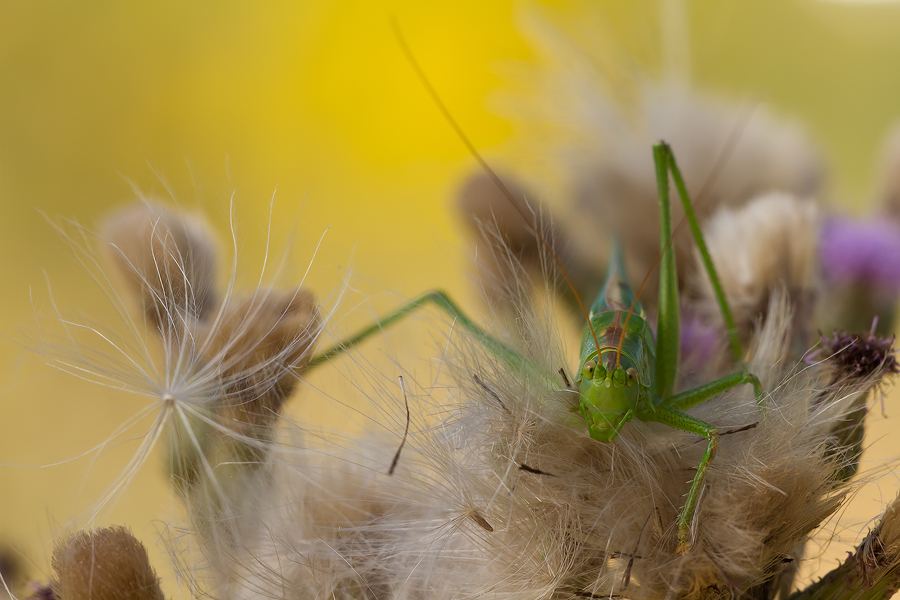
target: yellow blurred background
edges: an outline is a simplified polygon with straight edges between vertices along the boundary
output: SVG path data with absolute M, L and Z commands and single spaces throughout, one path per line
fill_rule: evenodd
M 275 193 L 275 238 L 284 239 L 297 229 L 290 257 L 297 274 L 282 277 L 295 284 L 312 260 L 307 286 L 327 299 L 347 281 L 390 292 L 386 305 L 434 287 L 446 288 L 474 312 L 479 307 L 467 281 L 469 249 L 452 210 L 454 190 L 475 167 L 412 75 L 390 30 L 390 17 L 396 17 L 419 58 L 477 147 L 489 152 L 512 136 L 512 126 L 486 109 L 486 100 L 503 85 L 497 63 L 535 58 L 515 25 L 522 4 L 506 0 L 427 3 L 399 0 L 376 2 L 85 2 L 0 2 L 0 333 L 0 525 L 0 544 L 19 548 L 32 576 L 46 577 L 53 538 L 94 502 L 112 479 L 107 452 L 93 465 L 94 454 L 56 466 L 38 467 L 78 457 L 105 440 L 141 403 L 53 370 L 28 348 L 40 337 L 36 313 L 46 312 L 52 294 L 65 311 L 103 318 L 102 297 L 70 258 L 72 253 L 45 219 L 64 216 L 93 227 L 105 212 L 135 197 L 132 188 L 206 214 L 226 240 L 229 199 L 234 195 L 241 263 L 251 286 L 263 256 L 271 197 Z M 864 212 L 873 194 L 879 147 L 889 126 L 900 117 L 900 4 L 804 0 L 690 1 L 645 1 L 590 3 L 592 14 L 604 18 L 607 32 L 651 74 L 661 71 L 663 39 L 674 29 L 688 41 L 689 70 L 696 86 L 732 97 L 752 96 L 804 121 L 831 165 L 829 201 L 846 211 Z M 130 525 L 149 548 L 164 578 L 168 573 L 160 538 L 176 505 L 156 460 L 147 465 L 104 521 Z M 885 477 L 862 492 L 855 507 L 844 515 L 823 567 L 831 567 L 896 490 L 896 477 Z M 884 418 L 874 410 L 866 460 L 883 471 L 900 447 L 886 438 L 900 407 L 888 397 Z M 587 2 L 533 3 L 562 19 L 578 19 Z

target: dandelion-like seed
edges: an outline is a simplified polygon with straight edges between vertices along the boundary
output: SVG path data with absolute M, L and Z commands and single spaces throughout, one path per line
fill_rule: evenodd
M 130 427 L 155 411 L 157 415 L 130 462 L 95 507 L 92 517 L 127 485 L 161 439 L 167 439 L 170 473 L 177 487 L 186 493 L 202 479 L 221 497 L 228 494 L 211 474 L 222 462 L 258 463 L 271 436 L 271 426 L 298 381 L 297 376 L 311 356 L 320 329 L 318 309 L 311 293 L 301 288 L 285 291 L 267 289 L 261 285 L 244 297 L 237 292 L 234 265 L 226 289 L 220 290 L 216 282 L 217 247 L 205 224 L 199 219 L 175 213 L 152 203 L 140 202 L 109 215 L 98 236 L 81 226 L 59 227 L 72 243 L 78 259 L 112 300 L 127 332 L 118 335 L 112 328 L 58 317 L 65 336 L 57 342 L 46 336 L 43 351 L 51 364 L 82 378 L 149 398 L 153 401 L 123 427 Z M 122 285 L 140 309 L 136 316 L 121 300 L 116 285 Z M 109 275 L 91 248 L 98 244 L 115 268 Z

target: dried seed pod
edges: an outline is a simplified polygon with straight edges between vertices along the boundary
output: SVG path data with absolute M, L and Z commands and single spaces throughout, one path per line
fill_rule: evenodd
M 883 378 L 897 374 L 900 370 L 893 348 L 894 338 L 881 337 L 876 334 L 874 330 L 859 334 L 836 331 L 830 336 L 821 336 L 822 347 L 810 354 L 806 360 L 819 360 L 832 370 L 831 381 L 828 389 L 834 389 L 862 387 L 878 391 L 879 385 Z M 862 453 L 867 411 L 868 392 L 855 398 L 850 410 L 841 422 L 832 427 L 834 452 L 842 454 L 844 459 L 837 476 L 845 481 L 851 479 L 857 472 L 859 459 Z
M 140 302 L 146 319 L 153 327 L 164 329 L 180 327 L 185 316 L 200 319 L 207 317 L 217 301 L 214 283 L 216 260 L 215 244 L 200 220 L 177 214 L 157 205 L 141 202 L 112 213 L 102 225 L 101 238 L 110 245 L 108 253 L 119 272 Z
M 298 376 L 312 357 L 321 327 L 318 307 L 311 292 L 299 288 L 291 292 L 260 290 L 253 296 L 227 303 L 215 318 L 198 324 L 189 336 L 197 342 L 198 368 L 209 374 L 211 393 L 199 409 L 205 417 L 189 412 L 186 416 L 187 423 L 177 419 L 170 424 L 169 465 L 175 481 L 184 490 L 209 475 L 209 465 L 237 462 L 247 467 L 263 463 L 265 443 L 272 438 L 272 428 L 298 381 Z
M 164 600 L 157 575 L 150 564 L 145 547 L 124 527 L 115 526 L 77 533 L 58 542 L 53 557 L 52 564 L 56 574 L 55 594 L 61 600 Z
M 519 213 L 506 195 L 489 176 L 479 173 L 466 180 L 458 194 L 457 208 L 467 227 L 476 239 L 477 247 L 476 258 L 479 280 L 487 300 L 508 308 L 530 300 L 527 295 L 514 298 L 507 295 L 510 289 L 517 289 L 513 281 L 520 273 L 510 267 L 512 258 L 516 264 L 524 266 L 530 275 L 536 277 L 547 271 L 550 258 L 532 227 Z M 560 224 L 551 222 L 550 214 L 542 214 L 543 210 L 522 188 L 504 177 L 504 183 L 516 202 L 526 210 L 533 221 L 542 223 L 540 234 L 552 249 L 556 257 L 569 275 L 579 296 L 592 292 L 597 282 L 602 280 L 603 273 L 583 261 L 575 259 L 570 249 L 569 236 Z M 576 307 L 573 290 L 559 278 L 557 287 L 572 307 Z
M 704 229 L 706 241 L 742 337 L 747 339 L 767 310 L 773 293 L 784 288 L 795 311 L 793 346 L 798 359 L 808 347 L 814 327 L 812 307 L 817 286 L 819 214 L 815 203 L 783 193 L 771 193 L 756 198 L 740 209 L 724 208 L 712 216 Z M 705 312 L 714 321 L 718 311 L 710 280 L 704 275 L 695 279 L 695 285 L 704 301 Z M 701 273 L 699 253 L 696 253 L 696 272 Z
M 217 322 L 202 327 L 198 333 L 202 339 L 206 336 L 204 357 L 209 367 L 215 369 L 221 382 L 222 397 L 218 402 L 217 411 L 222 418 L 242 429 L 265 426 L 277 418 L 284 403 L 296 386 L 298 373 L 302 371 L 312 357 L 320 327 L 318 307 L 310 291 L 300 288 L 288 292 L 261 290 L 254 296 L 229 304 Z

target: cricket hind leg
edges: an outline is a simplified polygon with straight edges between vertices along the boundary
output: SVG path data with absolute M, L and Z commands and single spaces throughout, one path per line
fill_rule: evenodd
M 672 242 L 671 209 L 669 195 L 669 159 L 672 150 L 664 142 L 654 146 L 653 151 L 657 182 L 660 218 L 660 234 L 661 254 L 659 261 L 660 288 L 657 307 L 656 364 L 653 385 L 654 390 L 657 395 L 664 398 L 671 395 L 675 385 L 679 363 L 680 339 L 680 315 L 675 254 Z
M 674 154 L 669 146 L 663 143 L 661 152 L 665 157 L 679 196 L 682 202 L 687 220 L 703 264 L 709 278 L 723 318 L 732 358 L 735 363 L 740 363 L 743 358 L 743 350 L 735 320 L 716 269 L 714 265 L 697 218 L 684 180 L 676 162 Z
M 743 384 L 752 384 L 758 407 L 762 407 L 763 397 L 761 385 L 757 377 L 746 370 L 742 370 L 665 399 L 655 407 L 655 412 L 644 419 L 659 422 L 674 428 L 697 434 L 708 440 L 707 448 L 697 470 L 678 521 L 678 541 L 677 552 L 682 554 L 688 551 L 691 546 L 688 536 L 689 529 L 709 464 L 715 457 L 720 433 L 716 427 L 682 411 L 699 404 L 723 392 Z
M 332 358 L 347 352 L 360 343 L 429 304 L 433 305 L 448 314 L 458 324 L 495 355 L 515 368 L 525 366 L 526 360 L 522 355 L 504 343 L 490 335 L 473 321 L 441 290 L 434 290 L 425 293 L 408 303 L 380 318 L 376 319 L 375 323 L 339 342 L 310 360 L 307 371 L 326 363 Z
M 665 424 L 673 428 L 697 434 L 707 440 L 707 446 L 693 480 L 677 522 L 677 554 L 686 554 L 690 549 L 692 544 L 689 539 L 689 529 L 702 488 L 708 467 L 711 462 L 715 457 L 719 439 L 719 430 L 708 423 L 681 411 L 664 405 L 658 405 L 652 418 L 647 419 Z

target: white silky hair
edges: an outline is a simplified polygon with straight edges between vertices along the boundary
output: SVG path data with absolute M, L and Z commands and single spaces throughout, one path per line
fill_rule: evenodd
M 284 291 L 269 288 L 263 281 L 277 280 L 284 264 L 263 263 L 257 288 L 246 294 L 237 290 L 237 235 L 232 227 L 232 260 L 224 289 L 219 289 L 216 268 L 221 252 L 203 218 L 172 210 L 150 200 L 142 200 L 111 214 L 97 231 L 66 219 L 52 223 L 70 246 L 76 260 L 108 300 L 113 317 L 100 321 L 84 314 L 72 316 L 53 298 L 51 318 L 42 320 L 38 350 L 50 366 L 90 382 L 145 399 L 146 403 L 94 450 L 101 452 L 137 428 L 141 440 L 128 463 L 86 515 L 86 522 L 93 522 L 109 504 L 119 497 L 160 442 L 174 443 L 167 431 L 173 423 L 203 428 L 205 436 L 234 437 L 261 448 L 265 443 L 222 409 L 243 410 L 261 420 L 271 419 L 277 409 L 266 399 L 295 377 L 295 369 L 307 361 L 320 330 L 318 311 L 309 293 L 300 286 Z M 203 458 L 203 439 L 189 437 L 184 442 L 196 452 L 197 468 L 208 472 L 214 467 Z
M 326 442 L 301 423 L 283 423 L 282 441 L 296 452 L 272 451 L 267 469 L 255 472 L 253 484 L 242 486 L 238 501 L 240 543 L 217 547 L 210 592 L 228 597 L 443 598 L 571 598 L 618 595 L 636 598 L 699 597 L 751 587 L 775 576 L 815 529 L 839 508 L 850 488 L 834 476 L 847 459 L 834 433 L 873 380 L 831 387 L 829 364 L 795 364 L 789 346 L 793 315 L 783 295 L 773 294 L 767 319 L 754 334 L 747 367 L 760 378 L 766 396 L 759 405 L 749 385 L 735 388 L 689 411 L 725 432 L 756 424 L 752 429 L 722 436 L 692 523 L 693 550 L 683 557 L 675 554 L 675 521 L 706 442 L 694 435 L 655 424 L 629 423 L 615 441 L 606 445 L 590 438 L 582 420 L 571 413 L 579 399 L 557 371 L 568 367 L 551 299 L 541 298 L 523 270 L 511 268 L 519 277 L 507 283 L 512 296 L 538 298 L 534 303 L 521 303 L 516 332 L 497 334 L 528 357 L 529 368 L 513 368 L 474 339 L 453 328 L 448 352 L 440 351 L 439 366 L 451 375 L 450 382 L 406 386 L 412 425 L 393 475 L 386 474 L 398 447 L 405 412 L 398 392 L 390 389 L 378 400 L 390 434 L 344 437 L 333 432 Z
M 123 490 L 163 434 L 180 433 L 169 449 L 182 463 L 175 482 L 189 512 L 191 535 L 183 539 L 198 552 L 178 555 L 177 566 L 195 594 L 231 598 L 571 598 L 624 595 L 635 598 L 696 597 L 747 589 L 775 576 L 813 530 L 836 511 L 850 489 L 835 474 L 851 459 L 836 433 L 876 378 L 832 385 L 830 364 L 799 365 L 788 347 L 795 318 L 784 295 L 772 293 L 766 321 L 753 334 L 747 365 L 760 379 L 765 395 L 759 405 L 750 386 L 737 387 L 689 411 L 725 432 L 756 424 L 750 429 L 722 436 L 691 525 L 692 550 L 682 557 L 675 553 L 676 521 L 706 442 L 697 436 L 655 424 L 629 423 L 612 444 L 592 440 L 582 419 L 572 413 L 580 399 L 571 386 L 571 357 L 554 302 L 501 245 L 492 248 L 507 265 L 504 285 L 517 310 L 514 330 L 488 329 L 526 358 L 516 368 L 443 316 L 433 332 L 437 354 L 426 371 L 396 363 L 406 385 L 390 386 L 387 370 L 365 374 L 372 364 L 360 349 L 322 366 L 360 375 L 352 382 L 374 407 L 362 433 L 318 426 L 282 414 L 281 404 L 309 360 L 320 332 L 319 311 L 291 308 L 306 291 L 278 293 L 261 286 L 240 302 L 232 282 L 212 309 L 200 308 L 197 277 L 213 276 L 186 263 L 187 249 L 212 247 L 199 241 L 168 245 L 182 216 L 142 204 L 139 223 L 152 223 L 150 237 L 137 236 L 151 257 L 131 280 L 141 317 L 123 304 L 111 278 L 83 243 L 73 247 L 116 304 L 131 336 L 59 317 L 68 339 L 45 346 L 45 354 L 60 368 L 105 385 L 116 385 L 152 399 L 142 413 L 157 413 L 134 458 L 97 505 L 95 512 Z M 725 372 L 703 372 L 682 385 L 695 386 Z M 133 267 L 141 253 L 112 245 Z M 183 227 L 195 237 L 203 227 Z

